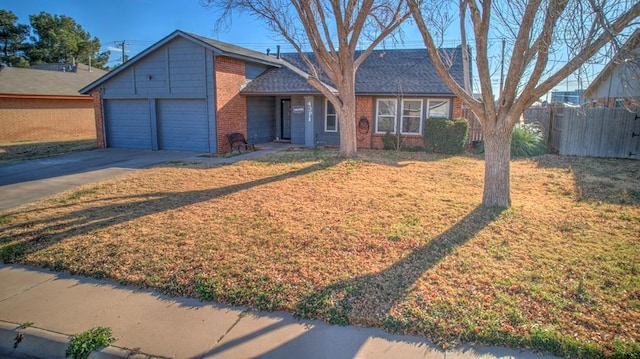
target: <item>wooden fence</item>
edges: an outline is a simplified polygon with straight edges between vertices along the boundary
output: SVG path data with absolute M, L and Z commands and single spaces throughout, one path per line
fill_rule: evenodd
M 562 155 L 594 157 L 607 157 L 640 159 L 640 114 L 631 112 L 622 108 L 559 108 L 550 107 L 530 109 L 525 112 L 525 123 L 539 123 L 545 132 L 545 138 L 550 149 Z
M 479 121 L 475 115 L 471 110 L 467 109 L 463 109 L 463 113 L 462 117 L 467 119 L 469 122 L 469 133 L 467 139 L 467 143 L 475 145 L 483 140 L 483 131 L 482 126 Z

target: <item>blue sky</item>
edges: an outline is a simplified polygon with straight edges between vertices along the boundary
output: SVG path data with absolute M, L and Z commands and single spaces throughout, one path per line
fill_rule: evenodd
M 17 14 L 19 23 L 29 24 L 29 16 L 44 11 L 54 15 L 66 15 L 72 18 L 94 37 L 98 37 L 102 44 L 101 51 L 111 50 L 111 59 L 109 66 L 117 65 L 121 58 L 121 51 L 115 46 L 115 42 L 126 41 L 127 55 L 132 57 L 177 29 L 235 44 L 258 51 L 264 51 L 268 48 L 274 51 L 277 44 L 281 45 L 283 51 L 293 51 L 292 47 L 265 29 L 261 22 L 246 15 L 234 18 L 230 27 L 226 31 L 214 32 L 214 26 L 217 18 L 215 10 L 201 6 L 200 0 L 118 0 L 96 1 L 60 0 L 4 0 L 2 8 Z M 420 48 L 424 46 L 419 34 L 413 25 L 406 24 L 404 34 L 404 43 L 399 45 L 390 44 L 388 47 Z M 446 33 L 444 46 L 457 46 L 460 42 L 456 24 Z M 558 90 L 573 89 L 576 85 L 576 81 L 570 78 L 568 82 L 564 82 L 557 86 Z M 493 50 L 496 54 L 499 47 L 497 39 Z
M 201 6 L 199 0 L 118 0 L 96 1 L 58 0 L 13 0 L 4 3 L 3 8 L 16 14 L 19 23 L 29 24 L 29 16 L 44 11 L 54 15 L 65 15 L 72 18 L 94 37 L 98 37 L 103 45 L 100 51 L 112 50 L 112 58 L 115 62 L 120 56 L 113 42 L 126 40 L 129 56 L 133 56 L 177 29 L 262 51 L 269 47 L 275 49 L 276 43 L 285 44 L 275 40 L 260 23 L 247 16 L 233 20 L 232 26 L 226 32 L 214 33 L 215 12 L 211 9 Z

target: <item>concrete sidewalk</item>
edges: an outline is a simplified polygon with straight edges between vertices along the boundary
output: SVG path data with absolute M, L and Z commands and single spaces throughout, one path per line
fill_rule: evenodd
M 479 347 L 467 346 L 444 352 L 438 349 L 423 338 L 391 335 L 378 329 L 333 326 L 317 321 L 300 321 L 285 313 L 268 313 L 201 302 L 195 299 L 168 297 L 158 293 L 120 285 L 110 282 L 57 273 L 19 265 L 0 265 L 0 357 L 64 358 L 70 335 L 78 334 L 95 326 L 109 327 L 117 339 L 111 346 L 93 354 L 91 358 L 143 358 L 156 357 L 179 358 L 391 358 L 544 358 L 531 352 L 494 347 Z M 13 347 L 17 332 L 23 332 L 23 338 L 14 352 Z M 19 324 L 29 322 L 34 323 L 28 329 L 19 329 Z

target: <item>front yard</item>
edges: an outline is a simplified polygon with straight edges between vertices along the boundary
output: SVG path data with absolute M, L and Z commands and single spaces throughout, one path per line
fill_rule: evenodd
M 481 158 L 373 151 L 360 152 L 360 160 L 337 160 L 331 150 L 286 151 L 257 160 L 225 165 L 178 162 L 136 172 L 130 175 L 84 187 L 35 204 L 0 214 L 0 260 L 34 265 L 158 289 L 170 294 L 295 313 L 302 317 L 322 319 L 332 323 L 380 326 L 393 332 L 426 336 L 444 347 L 465 341 L 538 349 L 566 356 L 640 356 L 640 161 L 551 157 L 512 161 L 513 207 L 503 211 L 481 208 L 483 165 Z

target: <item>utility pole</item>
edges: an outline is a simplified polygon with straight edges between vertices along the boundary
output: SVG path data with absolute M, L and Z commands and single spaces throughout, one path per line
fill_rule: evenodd
M 503 37 L 502 41 L 501 54 L 501 66 L 500 83 L 500 87 L 499 91 L 501 97 L 502 95 L 504 78 L 504 67 L 505 47 L 506 41 Z
M 124 64 L 126 60 L 126 43 L 124 39 L 122 42 L 114 42 L 116 47 L 122 49 L 122 64 Z

